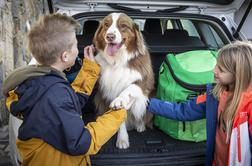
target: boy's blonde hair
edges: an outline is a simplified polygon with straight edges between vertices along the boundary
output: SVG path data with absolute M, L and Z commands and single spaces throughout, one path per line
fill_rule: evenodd
M 252 79 L 252 44 L 249 42 L 244 42 L 236 41 L 235 43 L 229 44 L 225 46 L 221 49 L 219 51 L 219 55 L 217 60 L 218 64 L 234 75 L 235 80 L 234 81 L 234 89 L 231 91 L 232 95 L 228 98 L 225 111 L 223 113 L 223 118 L 221 121 L 225 123 L 224 125 L 226 125 L 227 137 L 226 142 L 228 142 L 231 135 L 232 127 L 235 115 L 236 115 L 237 109 L 241 99 L 241 96 L 242 92 L 246 91 L 249 86 L 251 85 Z M 213 90 L 213 93 L 218 99 L 224 90 L 228 90 L 226 85 L 217 84 Z
M 76 31 L 79 27 L 80 26 L 78 22 L 76 21 L 71 17 L 65 15 L 59 14 L 49 14 L 51 15 L 47 15 L 40 17 L 39 21 L 35 24 L 29 32 L 28 35 L 28 48 L 34 57 L 40 64 L 45 65 L 50 65 L 54 64 L 59 56 L 65 51 L 69 51 L 72 47 L 74 41 L 71 38 L 71 34 Z

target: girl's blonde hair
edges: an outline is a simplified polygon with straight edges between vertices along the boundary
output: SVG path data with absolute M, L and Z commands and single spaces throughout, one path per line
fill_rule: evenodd
M 223 113 L 223 118 L 221 121 L 225 123 L 226 128 L 227 136 L 226 142 L 228 142 L 231 135 L 232 127 L 235 115 L 236 115 L 237 109 L 241 99 L 241 96 L 242 92 L 246 91 L 249 86 L 250 86 L 252 79 L 252 46 L 251 42 L 244 42 L 236 41 L 235 43 L 229 44 L 225 46 L 221 49 L 219 51 L 219 55 L 217 60 L 218 64 L 234 75 L 234 88 L 231 92 L 231 96 L 228 98 L 225 111 Z M 226 85 L 217 84 L 213 90 L 213 93 L 218 99 L 224 90 L 228 90 Z

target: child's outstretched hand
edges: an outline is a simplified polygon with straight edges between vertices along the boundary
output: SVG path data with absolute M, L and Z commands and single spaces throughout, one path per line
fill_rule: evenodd
M 88 46 L 87 45 L 84 49 L 84 57 L 90 60 L 91 61 L 95 62 L 94 51 L 95 53 L 95 47 L 92 45 Z

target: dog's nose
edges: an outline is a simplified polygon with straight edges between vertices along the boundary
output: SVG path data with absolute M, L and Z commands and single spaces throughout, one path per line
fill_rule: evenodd
M 108 33 L 106 37 L 106 39 L 110 42 L 114 41 L 115 38 L 115 34 L 112 33 Z

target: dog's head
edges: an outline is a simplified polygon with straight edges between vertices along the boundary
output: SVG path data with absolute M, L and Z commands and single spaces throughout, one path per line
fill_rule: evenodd
M 126 57 L 127 59 L 128 60 L 140 54 L 144 55 L 145 51 L 145 47 L 143 38 L 139 30 L 138 26 L 130 17 L 123 13 L 112 13 L 105 17 L 102 21 L 95 34 L 94 39 L 94 43 L 97 49 L 100 51 L 107 61 L 120 58 L 117 56 L 125 56 L 125 51 L 129 57 Z

